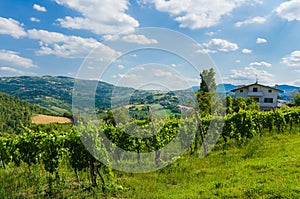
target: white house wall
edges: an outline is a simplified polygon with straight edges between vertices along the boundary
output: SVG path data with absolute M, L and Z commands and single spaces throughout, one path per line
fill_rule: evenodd
M 264 107 L 277 107 L 277 103 L 278 91 L 273 89 L 257 85 L 251 85 L 251 86 L 240 89 L 236 91 L 235 92 L 236 97 L 248 98 L 248 97 L 258 97 L 259 99 L 259 103 L 261 108 L 264 109 Z M 273 103 L 264 103 L 264 99 L 266 98 L 271 98 L 273 99 Z M 255 95 L 256 93 L 253 93 L 253 88 L 257 88 L 257 94 L 257 96 L 252 96 L 253 95 Z M 269 90 L 272 90 L 271 94 L 270 92 L 269 94 Z M 243 90 L 243 92 L 240 92 L 240 90 Z M 251 96 L 250 96 L 248 95 L 251 94 Z

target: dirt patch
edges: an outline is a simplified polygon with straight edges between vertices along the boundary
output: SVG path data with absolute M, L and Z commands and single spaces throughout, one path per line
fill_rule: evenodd
M 65 123 L 72 123 L 72 120 L 68 118 L 64 117 L 49 116 L 45 115 L 38 115 L 31 118 L 31 123 L 36 124 L 41 124 L 58 123 L 62 124 Z

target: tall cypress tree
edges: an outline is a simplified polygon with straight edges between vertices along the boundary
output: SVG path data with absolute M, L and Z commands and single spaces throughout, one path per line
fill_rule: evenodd
M 201 81 L 200 84 L 200 89 L 198 93 L 197 92 L 197 97 L 199 105 L 200 113 L 201 116 L 205 116 L 211 114 L 212 110 L 212 105 L 215 105 L 213 104 L 216 100 L 216 93 L 217 85 L 215 81 L 215 72 L 213 68 L 208 69 L 210 70 L 204 69 L 200 74 Z

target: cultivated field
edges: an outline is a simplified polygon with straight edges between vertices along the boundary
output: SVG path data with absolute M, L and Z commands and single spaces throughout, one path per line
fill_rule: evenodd
M 43 115 L 38 115 L 31 118 L 31 123 L 36 124 L 41 124 L 58 123 L 62 124 L 65 123 L 72 123 L 72 120 L 68 118 L 64 117 L 51 116 Z

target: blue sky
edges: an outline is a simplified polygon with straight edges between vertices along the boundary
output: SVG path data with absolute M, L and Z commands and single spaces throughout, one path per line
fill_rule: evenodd
M 285 1 L 281 0 L 266 1 L 262 0 L 117 0 L 48 0 L 41 1 L 25 0 L 0 0 L 0 76 L 33 75 L 57 75 L 76 76 L 86 57 L 96 48 L 101 49 L 102 56 L 107 57 L 121 56 L 122 50 L 114 47 L 118 44 L 127 45 L 135 43 L 136 47 L 159 46 L 161 40 L 145 31 L 139 31 L 140 28 L 151 27 L 166 28 L 184 34 L 192 39 L 200 45 L 201 49 L 190 53 L 197 57 L 209 56 L 219 73 L 218 83 L 246 84 L 254 82 L 257 76 L 260 83 L 271 85 L 280 84 L 300 85 L 300 0 Z M 144 52 L 132 53 L 116 60 L 100 79 L 108 82 L 130 86 L 127 82 L 140 82 L 136 73 L 146 76 L 150 73 L 161 79 L 173 78 L 174 82 L 179 82 L 175 79 L 180 74 L 192 85 L 197 85 L 199 81 L 199 75 L 187 62 L 169 53 L 159 53 L 145 50 Z M 180 46 L 183 42 L 174 40 L 174 45 Z M 149 68 L 143 75 L 141 69 Z M 100 78 L 98 74 L 90 79 Z M 184 51 L 193 51 L 192 47 Z M 88 67 L 92 70 L 96 65 Z

